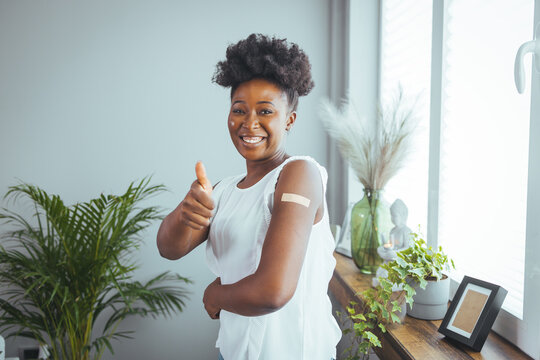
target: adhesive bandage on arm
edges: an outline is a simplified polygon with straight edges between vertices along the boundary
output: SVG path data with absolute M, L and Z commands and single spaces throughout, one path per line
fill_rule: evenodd
M 302 205 L 306 207 L 309 207 L 310 201 L 311 200 L 303 196 L 297 194 L 287 193 L 283 193 L 281 199 L 282 202 L 293 202 Z

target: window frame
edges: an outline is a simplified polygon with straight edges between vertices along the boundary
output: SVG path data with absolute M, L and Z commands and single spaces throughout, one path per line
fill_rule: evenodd
M 533 79 L 527 79 L 528 84 L 532 83 L 531 100 L 528 177 L 525 273 L 523 321 L 502 309 L 493 326 L 493 330 L 506 338 L 534 358 L 540 358 L 540 312 L 536 305 L 540 296 L 540 259 L 534 254 L 540 254 L 540 177 L 540 101 L 533 102 L 532 99 L 540 99 L 540 74 L 533 72 Z M 348 50 L 346 56 L 348 60 L 348 77 L 349 93 L 351 97 L 364 99 L 363 109 L 368 113 L 375 114 L 377 101 L 380 97 L 380 52 L 382 1 L 350 1 L 345 1 L 349 12 L 348 27 Z M 430 246 L 438 246 L 439 195 L 441 128 L 443 101 L 442 95 L 444 63 L 444 23 L 447 18 L 447 10 L 448 0 L 433 0 L 431 84 L 429 147 L 427 239 Z M 362 186 L 355 179 L 354 173 L 349 167 L 348 174 L 347 201 L 359 200 L 362 193 Z M 534 22 L 535 26 L 540 26 L 540 0 L 535 0 Z M 450 299 L 454 296 L 459 283 L 452 279 Z M 369 78 L 359 76 L 364 70 L 372 74 Z M 376 20 L 365 21 L 366 16 L 376 16 Z

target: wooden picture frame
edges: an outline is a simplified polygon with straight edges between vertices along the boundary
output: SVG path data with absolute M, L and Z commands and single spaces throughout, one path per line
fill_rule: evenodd
M 450 338 L 468 346 L 476 351 L 481 351 L 493 324 L 500 310 L 507 293 L 505 289 L 500 286 L 467 276 L 465 276 L 460 284 L 454 297 L 438 330 L 441 333 Z

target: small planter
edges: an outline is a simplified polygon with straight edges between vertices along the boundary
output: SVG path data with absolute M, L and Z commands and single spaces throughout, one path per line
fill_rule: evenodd
M 425 289 L 421 289 L 417 283 L 413 286 L 416 291 L 416 295 L 412 296 L 414 301 L 412 308 L 407 305 L 407 315 L 420 319 L 429 320 L 438 320 L 443 319 L 447 311 L 448 305 L 450 280 L 448 276 L 444 275 L 440 281 L 434 280 L 429 280 Z

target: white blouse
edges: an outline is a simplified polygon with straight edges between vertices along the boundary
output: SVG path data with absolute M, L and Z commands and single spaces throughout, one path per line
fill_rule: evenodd
M 335 244 L 330 230 L 326 200 L 324 200 L 324 214 L 322 219 L 312 228 L 304 261 L 295 293 L 289 302 L 279 310 L 266 315 L 249 317 L 221 310 L 220 317 L 220 330 L 216 344 L 225 360 L 326 360 L 336 357 L 336 346 L 341 337 L 341 332 L 332 314 L 331 304 L 327 294 L 329 282 L 336 264 L 333 254 Z M 295 156 L 289 158 L 279 166 L 268 173 L 258 182 L 249 188 L 241 189 L 236 186 L 244 178 L 245 174 L 224 179 L 215 188 L 213 194 L 216 207 L 211 224 L 206 250 L 208 266 L 216 276 L 221 278 L 221 284 L 232 284 L 255 272 L 259 264 L 263 243 L 270 223 L 275 187 L 281 170 L 289 161 L 300 160 L 313 162 L 319 169 L 326 194 L 327 171 L 313 159 L 305 156 Z

